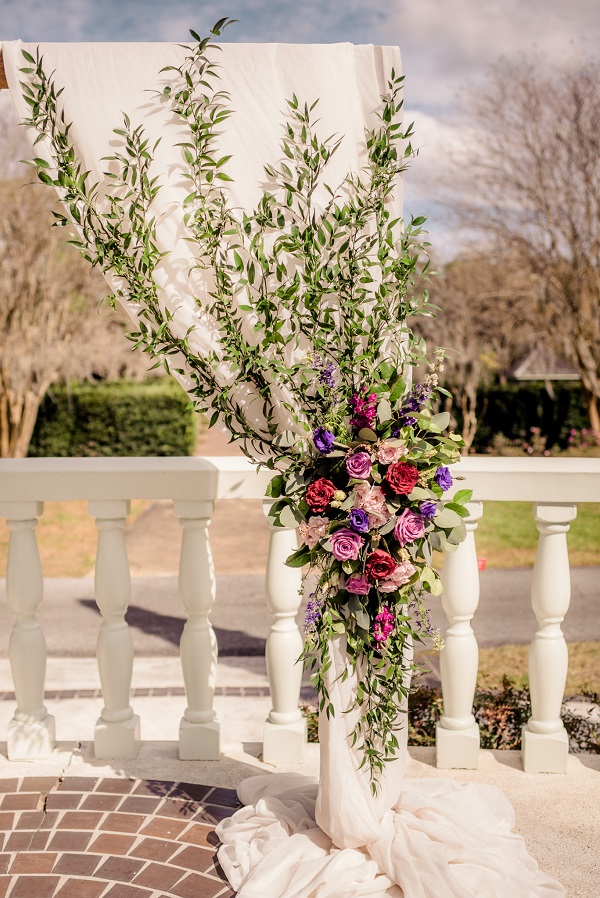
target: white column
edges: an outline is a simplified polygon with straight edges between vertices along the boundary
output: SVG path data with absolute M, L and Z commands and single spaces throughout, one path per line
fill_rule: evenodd
M 479 576 L 475 540 L 475 530 L 483 512 L 482 502 L 471 502 L 466 505 L 470 515 L 465 519 L 467 534 L 465 539 L 454 552 L 444 555 L 442 604 L 449 621 L 449 626 L 444 635 L 444 645 L 440 657 L 440 662 L 444 712 L 436 728 L 436 765 L 442 768 L 477 768 L 480 742 L 479 729 L 472 712 L 478 667 L 478 645 L 470 623 L 479 603 Z
M 302 601 L 302 569 L 286 567 L 285 559 L 297 549 L 296 530 L 272 526 L 271 530 L 266 577 L 266 595 L 268 607 L 274 618 L 266 643 L 266 660 L 272 705 L 264 730 L 263 758 L 265 762 L 275 764 L 300 762 L 304 755 L 304 747 L 307 741 L 307 723 L 299 708 L 303 666 L 298 660 L 303 650 L 303 640 L 295 619 Z M 270 505 L 267 501 L 263 507 L 267 515 Z
M 179 757 L 183 760 L 218 760 L 220 756 L 220 723 L 213 708 L 217 666 L 218 649 L 216 637 L 209 618 L 215 598 L 215 576 L 209 538 L 209 528 L 214 508 L 213 501 L 175 501 L 175 513 L 179 518 L 183 532 L 179 571 L 179 594 L 187 619 L 180 642 L 180 654 L 187 699 L 187 706 L 180 724 L 179 739 Z
M 124 528 L 130 505 L 129 500 L 89 501 L 89 513 L 95 517 L 98 530 L 98 540 L 95 575 L 95 600 L 104 619 L 97 640 L 97 659 L 104 705 L 95 727 L 95 756 L 100 759 L 119 758 L 134 759 L 140 747 L 140 723 L 130 704 L 130 697 L 133 661 L 133 645 L 130 630 L 125 618 L 131 595 L 131 580 L 124 535 Z
M 44 635 L 37 619 L 43 596 L 43 578 L 35 531 L 39 516 L 43 511 L 43 502 L 1 502 L 0 515 L 6 518 L 10 534 L 6 579 L 7 602 L 16 617 L 9 640 L 9 656 L 16 697 L 17 709 L 8 727 L 7 738 L 7 752 L 9 760 L 33 760 L 47 758 L 54 748 L 55 734 L 54 717 L 48 714 L 44 702 L 44 691 L 46 667 L 46 644 Z
M 576 506 L 571 504 L 540 504 L 533 505 L 533 511 L 539 533 L 539 539 L 532 584 L 532 607 L 539 625 L 531 645 L 529 655 L 529 675 L 532 710 L 532 716 L 522 730 L 522 758 L 525 773 L 565 773 L 568 754 L 568 737 L 560 716 L 568 668 L 568 652 L 561 625 L 570 603 L 570 573 L 566 535 L 577 512 Z

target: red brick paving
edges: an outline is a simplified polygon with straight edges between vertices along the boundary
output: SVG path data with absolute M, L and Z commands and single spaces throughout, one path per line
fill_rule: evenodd
M 238 805 L 234 791 L 202 785 L 156 780 L 137 780 L 72 776 L 61 779 L 35 777 L 0 779 L 0 898 L 233 898 L 233 893 L 225 881 L 216 861 L 217 838 L 214 832 L 214 823 L 232 814 Z

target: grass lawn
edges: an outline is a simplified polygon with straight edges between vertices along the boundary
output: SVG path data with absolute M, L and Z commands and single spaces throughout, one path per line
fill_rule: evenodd
M 528 686 L 527 672 L 529 645 L 505 645 L 496 647 L 480 648 L 479 655 L 478 685 L 483 688 L 491 688 L 501 684 L 503 676 L 507 675 L 515 678 L 517 685 Z M 600 643 L 595 642 L 568 643 L 569 657 L 569 664 L 565 694 L 569 696 L 577 695 L 583 690 L 600 694 Z
M 534 565 L 538 533 L 532 513 L 532 503 L 518 502 L 485 502 L 484 513 L 476 532 L 477 555 L 485 559 L 489 567 L 525 567 Z M 600 565 L 600 503 L 580 503 L 577 509 L 577 516 L 567 535 L 570 561 L 573 566 L 591 566 Z
M 87 501 L 75 501 L 71 502 L 45 502 L 44 512 L 40 518 L 37 533 L 38 544 L 43 573 L 47 577 L 82 577 L 91 572 L 94 565 L 97 541 L 97 533 L 94 518 L 89 515 Z M 9 533 L 4 519 L 0 519 L 0 576 L 5 577 Z M 149 503 L 141 500 L 134 500 L 131 505 L 131 511 L 128 521 L 134 520 Z

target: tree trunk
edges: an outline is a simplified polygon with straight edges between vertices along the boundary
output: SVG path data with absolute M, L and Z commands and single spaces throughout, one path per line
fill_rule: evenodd
M 24 395 L 14 390 L 0 394 L 0 458 L 26 458 L 35 426 L 40 405 L 45 394 L 50 385 L 51 380 L 40 385 L 38 389 L 34 390 L 28 389 Z
M 600 413 L 598 405 L 598 396 L 586 391 L 586 402 L 590 425 L 591 430 L 600 436 Z

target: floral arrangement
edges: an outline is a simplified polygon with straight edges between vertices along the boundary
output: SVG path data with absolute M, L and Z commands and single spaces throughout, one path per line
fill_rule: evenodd
M 168 66 L 158 74 L 152 102 L 167 110 L 181 141 L 181 176 L 190 191 L 181 201 L 181 229 L 195 259 L 191 269 L 204 269 L 211 287 L 198 297 L 190 280 L 191 299 L 198 311 L 187 329 L 180 329 L 154 274 L 170 250 L 158 236 L 162 179 L 154 164 L 155 146 L 126 112 L 110 140 L 115 147 L 104 185 L 93 184 L 73 142 L 62 104 L 63 89 L 45 70 L 42 55 L 24 52 L 22 94 L 32 114 L 24 123 L 37 132 L 41 155 L 31 160 L 40 180 L 58 190 L 65 212 L 56 214 L 56 224 L 71 229 L 72 242 L 89 262 L 111 276 L 116 291 L 112 301 L 135 305 L 137 330 L 130 335 L 133 343 L 184 383 L 196 411 L 210 414 L 210 426 L 220 422 L 249 457 L 277 472 L 270 486 L 272 524 L 300 528 L 302 545 L 287 563 L 314 568 L 318 575 L 308 612 L 306 649 L 324 712 L 333 712 L 323 676 L 328 664 L 330 639 L 345 637 L 349 664 L 357 672 L 360 721 L 355 734 L 375 789 L 377 774 L 398 747 L 399 708 L 408 688 L 408 641 L 433 635 L 421 594 L 441 592 L 440 579 L 432 567 L 433 551 L 453 548 L 464 536 L 466 490 L 444 499 L 453 482 L 448 466 L 457 460 L 462 438 L 444 432 L 450 416 L 432 411 L 441 392 L 437 379 L 444 353 L 438 352 L 423 383 L 411 388 L 411 370 L 427 358 L 425 345 L 408 324 L 415 315 L 431 315 L 427 291 L 417 287 L 426 282 L 428 265 L 422 216 L 403 223 L 398 214 L 396 187 L 413 152 L 412 126 L 402 127 L 402 75 L 389 71 L 385 91 L 365 130 L 363 168 L 331 186 L 327 168 L 345 136 L 321 138 L 316 100 L 288 99 L 279 159 L 264 165 L 265 188 L 256 209 L 235 211 L 228 195 L 228 160 L 219 150 L 219 131 L 232 113 L 213 58 L 214 40 L 231 21 L 222 19 L 205 39 L 191 31 L 194 42 L 179 66 Z M 211 340 L 194 340 L 194 329 L 210 328 Z
M 443 591 L 439 576 L 432 566 L 433 550 L 453 550 L 465 536 L 466 503 L 471 497 L 471 490 L 457 490 L 449 500 L 444 496 L 454 484 L 449 465 L 458 460 L 463 438 L 453 433 L 443 434 L 449 423 L 449 413 L 433 414 L 431 408 L 439 392 L 438 375 L 445 354 L 440 349 L 422 384 L 408 390 L 403 378 L 389 361 L 380 364 L 371 383 L 362 384 L 348 395 L 338 381 L 335 365 L 321 357 L 312 356 L 315 389 L 322 398 L 322 417 L 312 434 L 314 452 L 312 462 L 292 467 L 270 483 L 270 495 L 276 499 L 270 513 L 275 522 L 289 508 L 300 521 L 300 548 L 286 562 L 293 566 L 310 566 L 308 576 L 318 575 L 307 605 L 305 621 L 305 658 L 311 664 L 322 711 L 333 712 L 323 673 L 330 667 L 330 641 L 337 636 L 345 637 L 349 663 L 357 673 L 356 701 L 362 711 L 354 739 L 369 766 L 374 787 L 385 762 L 395 755 L 398 744 L 395 732 L 402 722 L 413 664 L 406 645 L 430 637 L 436 649 L 443 647 L 440 634 L 431 625 L 422 592 L 437 596 Z

